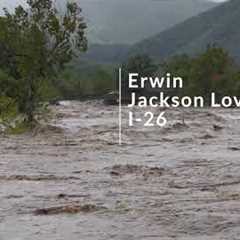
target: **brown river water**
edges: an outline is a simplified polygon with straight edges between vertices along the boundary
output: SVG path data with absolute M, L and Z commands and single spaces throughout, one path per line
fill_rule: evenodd
M 148 128 L 142 127 L 140 123 L 134 127 L 126 127 L 127 107 L 123 107 L 123 146 L 118 146 L 118 110 L 116 106 L 105 106 L 98 101 L 78 102 L 63 102 L 58 106 L 51 107 L 55 114 L 47 126 L 38 129 L 32 133 L 15 136 L 0 135 L 0 240 L 106 240 L 110 239 L 125 240 L 151 240 L 155 239 L 166 240 L 174 239 L 187 240 L 240 239 L 240 110 L 230 109 L 202 109 L 178 110 L 169 109 L 165 111 L 170 121 L 165 128 L 156 127 Z

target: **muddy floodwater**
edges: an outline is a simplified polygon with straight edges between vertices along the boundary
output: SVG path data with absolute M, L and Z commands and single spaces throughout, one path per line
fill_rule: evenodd
M 146 128 L 139 123 L 134 127 L 126 127 L 127 107 L 123 108 L 123 123 L 122 146 L 118 146 L 118 108 L 114 106 L 104 106 L 101 102 L 91 101 L 89 102 L 63 102 L 58 106 L 51 107 L 54 115 L 49 123 L 31 133 L 15 136 L 0 135 L 0 240 L 107 240 L 111 239 L 124 240 L 151 240 L 155 239 L 166 240 L 174 239 L 183 240 L 230 240 L 240 239 L 240 110 L 228 109 L 214 109 L 166 110 L 166 115 L 169 121 L 165 128 L 156 127 Z

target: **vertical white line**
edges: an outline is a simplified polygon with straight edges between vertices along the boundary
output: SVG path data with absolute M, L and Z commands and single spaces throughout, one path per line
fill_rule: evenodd
M 122 70 L 123 69 L 119 68 L 119 145 L 122 145 Z

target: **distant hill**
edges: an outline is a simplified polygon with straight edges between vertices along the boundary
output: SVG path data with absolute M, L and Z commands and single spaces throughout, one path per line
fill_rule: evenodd
M 215 6 L 218 4 L 208 0 L 75 0 L 79 2 L 88 25 L 88 38 L 91 43 L 112 44 L 132 44 L 152 35 L 156 34 L 188 18 Z M 17 4 L 21 4 L 26 5 L 26 0 L 0 0 L 0 15 L 4 6 L 12 10 Z M 56 5 L 63 9 L 66 2 L 72 0 L 56 0 Z
M 110 63 L 112 64 L 121 62 L 128 56 L 128 52 L 130 47 L 129 45 L 119 44 L 110 45 L 98 44 L 92 44 L 94 45 L 90 45 L 88 50 L 86 53 L 82 54 L 80 58 L 83 60 L 90 61 L 97 63 Z
M 159 59 L 163 59 L 173 55 L 184 53 L 192 55 L 204 50 L 208 44 L 216 44 L 227 49 L 236 60 L 240 61 L 240 29 L 239 25 L 240 15 L 240 0 L 232 0 L 218 6 L 213 9 L 199 15 L 191 18 L 159 34 L 138 43 L 130 49 L 130 54 L 145 53 L 150 55 Z
M 83 13 L 86 18 L 88 25 L 88 38 L 91 43 L 106 44 L 132 44 L 158 33 L 174 25 L 211 8 L 218 4 L 215 2 L 204 0 L 78 0 L 83 9 Z

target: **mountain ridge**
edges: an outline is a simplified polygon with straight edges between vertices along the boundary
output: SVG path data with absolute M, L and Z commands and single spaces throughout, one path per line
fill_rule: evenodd
M 169 1 L 149 0 L 121 0 L 123 1 L 115 0 L 96 1 L 82 0 L 80 2 L 89 27 L 88 30 L 88 35 L 91 43 L 104 44 L 133 44 L 169 28 L 182 21 L 216 6 L 218 3 L 210 1 L 196 0 L 195 1 L 189 0 L 173 0 Z
M 139 53 L 146 54 L 159 59 L 164 59 L 179 54 L 186 54 L 193 55 L 198 53 L 205 49 L 208 44 L 215 44 L 228 50 L 233 57 L 239 61 L 240 61 L 240 50 L 237 45 L 240 41 L 240 29 L 238 28 L 240 16 L 240 0 L 231 0 L 231 1 L 223 3 L 219 6 L 200 14 L 174 26 L 154 36 L 141 41 L 133 46 L 130 50 L 130 55 L 134 55 Z
M 87 32 L 87 36 L 91 44 L 133 44 L 140 41 L 144 38 L 149 37 L 162 31 L 190 17 L 207 10 L 217 5 L 217 3 L 207 0 L 150 0 L 88 0 L 74 0 L 77 1 L 82 9 L 82 13 L 88 25 Z M 27 8 L 26 0 L 0 0 L 0 13 L 4 14 L 1 8 L 6 7 L 11 11 L 19 4 L 21 4 Z M 62 11 L 64 11 L 66 0 L 56 0 L 56 6 Z

